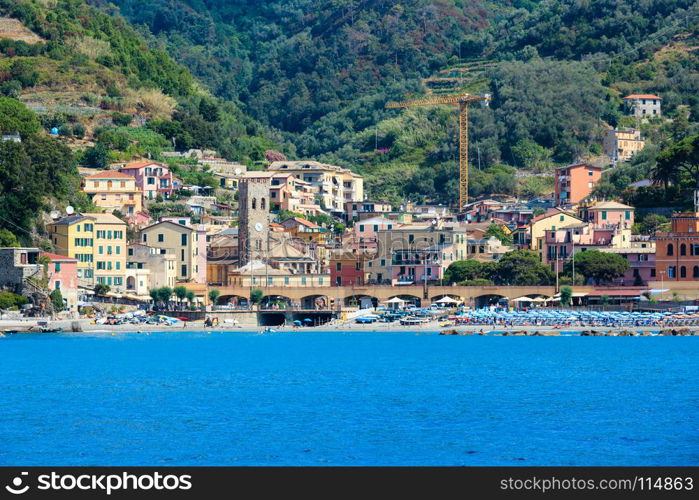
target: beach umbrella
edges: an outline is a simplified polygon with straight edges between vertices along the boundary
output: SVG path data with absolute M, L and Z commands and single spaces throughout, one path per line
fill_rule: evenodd
M 308 318 L 306 318 L 302 321 L 306 323 L 311 323 L 312 321 L 312 319 Z
M 293 321 L 294 325 L 299 326 L 303 325 L 301 324 L 303 323 L 299 320 L 295 320 Z

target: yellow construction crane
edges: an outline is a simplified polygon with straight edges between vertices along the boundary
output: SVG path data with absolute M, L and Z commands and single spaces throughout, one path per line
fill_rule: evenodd
M 386 104 L 386 108 L 391 109 L 417 107 L 451 104 L 459 106 L 459 132 L 460 140 L 459 153 L 460 171 L 459 194 L 459 205 L 458 212 L 461 213 L 464 207 L 468 202 L 468 107 L 470 103 L 480 101 L 485 101 L 489 100 L 489 96 L 478 96 L 467 94 L 461 94 L 459 95 L 430 97 L 411 101 L 399 102 L 390 102 Z

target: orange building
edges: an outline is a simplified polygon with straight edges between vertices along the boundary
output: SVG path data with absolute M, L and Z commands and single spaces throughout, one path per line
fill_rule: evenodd
M 558 206 L 567 205 L 574 205 L 587 198 L 590 194 L 594 186 L 601 178 L 602 168 L 582 163 L 557 168 L 555 176 L 555 201 Z
M 656 233 L 656 279 L 672 281 L 696 281 L 699 277 L 699 213 L 679 213 L 672 216 L 671 231 L 666 233 Z

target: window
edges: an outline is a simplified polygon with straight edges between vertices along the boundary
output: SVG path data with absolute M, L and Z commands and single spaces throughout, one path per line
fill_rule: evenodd
M 355 270 L 358 271 L 362 270 L 361 269 L 361 264 L 360 262 L 356 262 L 355 266 Z
M 60 262 L 56 262 L 55 265 L 55 272 L 57 272 L 57 273 L 61 271 L 61 266 Z
M 147 182 L 148 185 L 154 185 L 155 183 L 155 178 L 153 177 L 148 177 Z
M 562 222 L 564 221 L 564 215 L 561 215 L 559 220 Z
M 284 284 L 287 285 L 291 282 L 290 281 L 289 277 L 284 277 Z
M 336 264 L 336 271 L 341 272 L 342 270 L 342 263 L 338 262 Z
M 414 241 L 414 235 L 412 234 L 410 234 L 408 240 L 409 244 L 412 244 Z
M 307 279 L 306 277 L 302 277 L 301 280 L 301 284 L 305 286 L 307 283 Z
M 252 201 L 252 208 L 253 210 L 256 209 L 257 205 L 257 201 L 256 198 L 253 198 Z
M 650 270 L 650 276 L 653 278 L 657 277 L 656 276 L 656 272 L 655 268 L 654 268 Z
M 602 220 L 607 220 L 607 211 L 602 211 Z
M 630 220 L 631 216 L 631 215 L 630 211 L 625 211 L 625 220 Z
M 365 227 L 362 223 L 360 226 L 359 224 L 359 232 L 363 232 L 362 233 L 365 231 Z
M 669 266 L 667 272 L 668 279 L 669 278 L 676 278 L 676 267 L 674 266 Z
M 99 246 L 98 248 L 98 252 L 100 255 L 104 253 L 103 246 Z
M 673 244 L 668 244 L 667 247 L 667 253 L 666 251 L 667 256 L 673 256 L 674 252 L 674 248 Z
M 699 278 L 699 266 L 694 266 L 693 269 L 693 277 L 695 278 Z
M 134 255 L 133 250 L 134 249 L 130 248 L 128 250 L 128 254 L 129 256 L 133 256 Z
M 686 256 L 686 246 L 683 242 L 680 246 L 680 255 L 682 256 Z
M 164 235 L 163 233 L 159 233 L 157 238 L 158 242 L 163 242 L 164 240 Z
M 260 204 L 260 208 L 261 210 L 265 210 L 266 208 L 266 202 L 265 198 L 261 198 Z
M 680 277 L 682 278 L 686 278 L 687 272 L 686 273 L 686 268 L 685 266 L 681 266 L 680 269 Z
M 147 242 L 147 234 L 144 233 L 143 236 L 143 242 Z
M 182 265 L 181 268 L 181 274 L 182 276 L 186 276 L 187 274 L 187 267 L 186 265 Z
M 182 234 L 181 237 L 181 244 L 182 246 L 186 246 L 187 244 L 187 234 Z

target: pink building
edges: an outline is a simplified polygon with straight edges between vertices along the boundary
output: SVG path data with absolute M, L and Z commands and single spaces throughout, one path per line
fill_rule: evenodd
M 589 206 L 582 206 L 578 209 L 580 216 L 584 221 L 589 222 L 596 226 L 613 225 L 624 228 L 630 228 L 634 223 L 634 208 L 624 204 L 612 201 L 607 202 L 599 202 Z
M 60 290 L 62 296 L 64 300 L 65 310 L 72 311 L 77 311 L 78 299 L 78 278 L 77 273 L 78 263 L 77 259 L 46 252 L 42 252 L 41 256 L 50 259 L 48 266 L 49 286 L 49 290 Z
M 174 192 L 174 182 L 173 175 L 169 167 L 159 163 L 148 161 L 143 161 L 126 165 L 118 170 L 121 172 L 133 176 L 136 180 L 136 186 L 142 190 L 144 198 L 149 199 L 155 199 L 159 193 L 164 198 L 170 198 Z
M 546 231 L 542 240 L 541 254 L 543 263 L 549 265 L 554 272 L 557 266 L 559 271 L 563 270 L 564 264 L 571 260 L 573 253 L 577 253 L 591 249 L 601 250 L 605 248 L 631 249 L 631 237 L 630 230 L 622 230 L 615 226 L 594 226 L 589 223 L 576 223 L 559 229 Z
M 391 273 L 392 280 L 394 284 L 399 283 L 423 283 L 425 279 L 428 281 L 437 281 L 443 279 L 445 273 L 450 264 L 457 260 L 457 253 L 453 244 L 437 244 L 422 250 L 395 250 L 392 252 Z
M 350 233 L 351 237 L 349 244 L 352 249 L 357 250 L 369 250 L 375 252 L 377 248 L 377 243 L 378 239 L 377 234 L 380 231 L 391 230 L 394 226 L 393 222 L 382 217 L 375 217 L 356 222 L 352 228 Z

